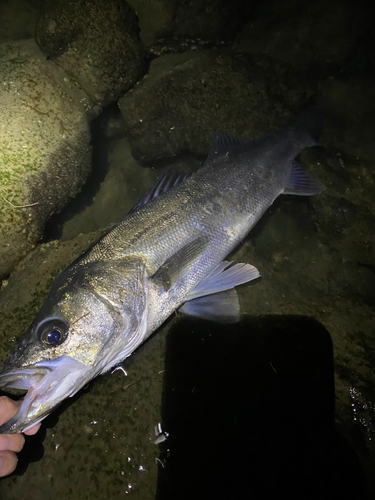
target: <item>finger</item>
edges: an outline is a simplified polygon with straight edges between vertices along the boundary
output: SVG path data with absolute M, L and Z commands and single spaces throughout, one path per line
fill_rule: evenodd
M 15 469 L 17 465 L 17 458 L 15 453 L 8 451 L 1 451 L 0 454 L 0 477 L 2 477 L 11 474 Z
M 0 435 L 0 452 L 3 451 L 7 451 L 20 452 L 23 447 L 25 440 L 24 436 L 20 433 L 16 433 L 18 434 L 4 434 Z
M 15 415 L 18 409 L 19 405 L 7 397 L 5 396 L 1 396 L 0 399 L 0 425 L 1 425 L 6 422 L 12 417 Z
M 24 434 L 29 435 L 33 435 L 37 433 L 41 425 L 41 423 L 38 423 L 38 424 L 24 432 Z

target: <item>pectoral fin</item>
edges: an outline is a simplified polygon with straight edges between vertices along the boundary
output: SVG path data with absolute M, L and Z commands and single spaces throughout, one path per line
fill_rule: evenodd
M 150 279 L 156 284 L 161 287 L 167 292 L 175 282 L 182 276 L 186 274 L 186 270 L 190 267 L 196 258 L 204 252 L 208 243 L 206 239 L 202 237 L 199 237 L 188 243 L 168 259 L 164 263 L 155 273 Z

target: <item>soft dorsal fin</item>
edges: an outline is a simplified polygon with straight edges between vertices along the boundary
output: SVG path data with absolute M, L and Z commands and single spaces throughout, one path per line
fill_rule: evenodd
M 217 157 L 222 156 L 226 156 L 233 152 L 239 153 L 243 151 L 247 151 L 252 144 L 252 142 L 246 141 L 246 142 L 236 137 L 234 137 L 224 133 L 215 133 L 211 141 L 210 149 L 207 158 L 206 162 L 212 160 Z
M 304 196 L 308 196 L 318 194 L 326 188 L 322 183 L 306 172 L 302 168 L 297 161 L 293 161 L 291 167 L 291 171 L 287 183 L 286 187 L 283 192 L 283 194 L 290 194 Z
M 182 173 L 178 173 L 174 171 L 168 170 L 162 174 L 162 175 L 143 197 L 132 207 L 128 214 L 132 213 L 148 203 L 153 199 L 158 197 L 158 196 L 167 192 L 172 188 L 178 185 L 188 178 L 193 172 Z

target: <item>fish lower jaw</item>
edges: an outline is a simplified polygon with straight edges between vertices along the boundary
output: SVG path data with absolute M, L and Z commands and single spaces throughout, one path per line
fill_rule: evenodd
M 72 396 L 88 382 L 92 378 L 90 375 L 92 368 L 86 366 L 79 362 L 65 356 L 53 362 L 41 363 L 37 363 L 34 368 L 36 373 L 32 374 L 29 367 L 23 381 L 23 388 L 29 387 L 27 393 L 22 400 L 19 401 L 20 405 L 16 414 L 7 422 L 0 427 L 0 433 L 11 433 L 22 432 L 34 426 L 42 420 L 65 399 Z M 8 380 L 7 386 L 12 388 L 11 373 L 7 375 Z M 18 370 L 16 385 L 20 386 L 19 381 L 20 373 Z M 42 371 L 45 373 L 41 376 Z

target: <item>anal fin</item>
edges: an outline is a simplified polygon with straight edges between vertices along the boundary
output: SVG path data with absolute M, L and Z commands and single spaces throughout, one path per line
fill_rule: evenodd
M 259 271 L 253 266 L 249 264 L 238 263 L 230 267 L 231 262 L 223 261 L 190 292 L 187 300 L 224 291 L 253 280 L 259 277 L 260 275 Z
M 240 308 L 237 293 L 234 289 L 193 299 L 185 303 L 179 310 L 179 311 L 189 315 L 205 319 L 222 323 L 235 323 L 239 321 Z

